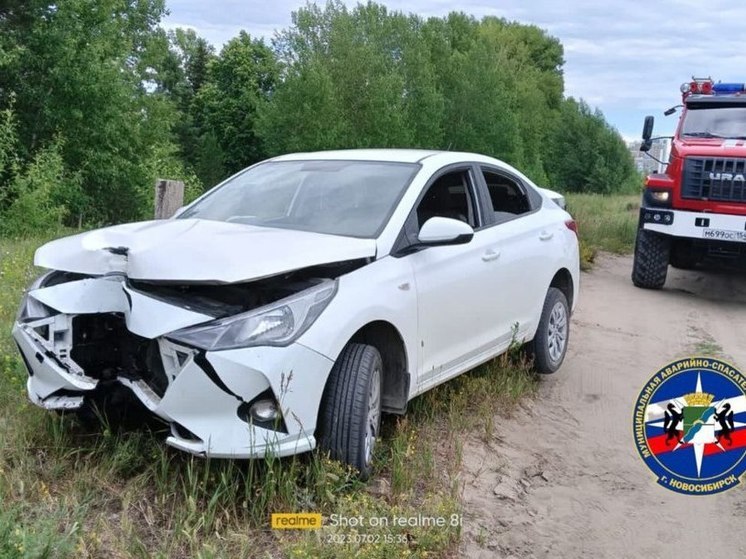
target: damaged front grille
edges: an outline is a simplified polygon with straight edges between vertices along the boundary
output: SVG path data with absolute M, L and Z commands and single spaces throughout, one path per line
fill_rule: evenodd
M 102 381 L 112 381 L 121 378 L 137 381 L 142 380 L 159 396 L 163 396 L 168 385 L 168 380 L 164 371 L 157 341 L 144 338 L 130 332 L 127 328 L 124 316 L 120 313 L 83 314 L 72 318 L 73 331 L 72 348 L 70 352 L 71 359 L 82 369 L 86 376 Z

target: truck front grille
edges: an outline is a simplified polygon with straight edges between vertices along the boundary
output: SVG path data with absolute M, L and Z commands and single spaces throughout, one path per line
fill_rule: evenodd
M 689 199 L 708 200 L 746 203 L 746 158 L 728 158 L 724 157 L 704 158 L 689 157 L 685 159 L 682 181 L 682 198 Z

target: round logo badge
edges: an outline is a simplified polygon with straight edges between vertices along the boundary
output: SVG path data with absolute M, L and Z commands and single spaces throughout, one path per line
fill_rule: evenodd
M 732 365 L 710 357 L 693 357 L 676 361 L 660 369 L 644 387 L 637 400 L 634 412 L 634 436 L 637 449 L 644 462 L 657 476 L 659 484 L 676 492 L 700 495 L 717 493 L 736 486 L 746 467 L 746 377 Z

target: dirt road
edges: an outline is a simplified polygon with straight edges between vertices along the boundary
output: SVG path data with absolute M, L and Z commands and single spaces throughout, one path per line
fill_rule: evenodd
M 465 444 L 465 529 L 463 553 L 465 557 L 659 558 L 746 557 L 743 529 L 746 524 L 746 485 L 711 497 L 680 496 L 659 486 L 635 450 L 632 433 L 633 405 L 643 385 L 657 369 L 671 360 L 704 351 L 714 352 L 742 369 L 746 368 L 746 276 L 670 270 L 665 290 L 647 291 L 634 288 L 629 280 L 631 258 L 604 256 L 592 272 L 582 276 L 581 299 L 573 319 L 569 354 L 560 372 L 542 381 L 538 397 L 517 411 L 510 420 L 500 419 L 490 445 L 476 439 Z

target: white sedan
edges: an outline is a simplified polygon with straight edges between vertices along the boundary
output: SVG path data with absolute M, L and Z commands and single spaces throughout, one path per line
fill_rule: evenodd
M 167 444 L 194 454 L 217 457 L 249 458 L 300 453 L 318 446 L 367 475 L 383 412 L 403 414 L 411 398 L 506 351 L 513 341 L 528 343 L 538 373 L 552 373 L 560 367 L 567 350 L 570 314 L 577 300 L 579 281 L 578 244 L 574 220 L 520 172 L 499 160 L 477 154 L 411 150 L 350 150 L 286 155 L 256 164 L 223 182 L 168 220 L 119 225 L 56 240 L 36 250 L 35 264 L 48 269 L 25 294 L 13 333 L 28 369 L 28 394 L 33 403 L 48 409 L 75 410 L 83 417 L 96 413 L 145 414 L 171 426 Z

